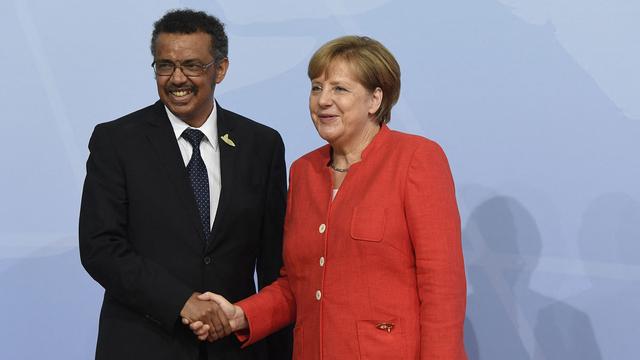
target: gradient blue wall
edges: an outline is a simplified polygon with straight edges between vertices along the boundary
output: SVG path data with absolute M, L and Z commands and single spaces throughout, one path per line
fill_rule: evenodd
M 345 34 L 365 34 L 383 41 L 397 57 L 403 70 L 403 90 L 390 127 L 438 140 L 448 154 L 456 182 L 462 220 L 469 291 L 465 341 L 471 359 L 635 359 L 640 307 L 640 88 L 640 3 L 632 0 L 570 0 L 558 1 L 502 0 L 395 1 L 391 0 L 257 1 L 82 1 L 8 0 L 0 3 L 0 66 L 2 70 L 0 140 L 0 319 L 0 359 L 89 359 L 93 354 L 102 289 L 80 267 L 77 245 L 77 218 L 89 136 L 93 127 L 157 100 L 148 46 L 153 21 L 170 8 L 193 7 L 216 14 L 228 24 L 231 70 L 215 94 L 222 105 L 277 128 L 285 138 L 288 162 L 322 144 L 308 118 L 306 64 L 313 50 L 329 39 Z

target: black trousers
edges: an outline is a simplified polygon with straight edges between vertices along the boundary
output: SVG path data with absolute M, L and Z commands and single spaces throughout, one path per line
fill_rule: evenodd
M 199 355 L 198 359 L 201 360 L 206 360 L 208 359 L 207 352 L 206 342 L 201 342 L 199 348 Z

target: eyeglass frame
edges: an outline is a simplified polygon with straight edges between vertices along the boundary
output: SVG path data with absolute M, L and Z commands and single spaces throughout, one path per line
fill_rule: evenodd
M 180 70 L 185 76 L 190 77 L 197 77 L 201 76 L 205 73 L 207 69 L 216 63 L 216 58 L 209 63 L 205 64 L 193 64 L 194 66 L 197 65 L 201 68 L 201 73 L 197 75 L 189 75 L 185 74 L 182 62 L 175 62 L 167 60 L 160 60 L 163 62 L 171 63 L 173 66 L 173 71 L 169 74 L 164 75 L 162 74 L 158 74 L 155 66 L 158 62 L 154 60 L 151 65 L 153 69 L 156 76 L 171 76 L 175 73 L 176 69 L 180 68 Z M 191 60 L 186 60 L 189 61 Z

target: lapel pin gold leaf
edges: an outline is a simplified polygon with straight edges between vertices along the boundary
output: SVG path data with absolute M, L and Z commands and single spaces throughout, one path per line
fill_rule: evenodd
M 234 142 L 229 138 L 229 134 L 227 133 L 220 137 L 227 145 L 234 147 L 236 146 Z

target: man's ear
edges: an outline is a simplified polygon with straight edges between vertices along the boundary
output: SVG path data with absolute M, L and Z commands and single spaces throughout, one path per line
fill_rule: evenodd
M 215 67 L 216 74 L 215 79 L 215 83 L 218 84 L 223 81 L 226 75 L 229 66 L 229 62 L 228 58 L 225 57 L 216 64 L 215 63 L 216 69 Z

